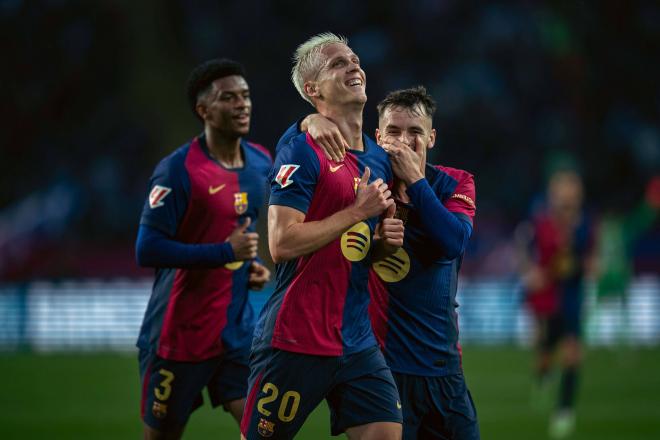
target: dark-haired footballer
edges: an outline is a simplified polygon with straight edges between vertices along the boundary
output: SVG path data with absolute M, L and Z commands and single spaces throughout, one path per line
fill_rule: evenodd
M 436 104 L 423 86 L 391 92 L 378 105 L 379 124 L 376 133 L 377 142 L 388 152 L 395 177 L 392 194 L 396 202 L 396 217 L 403 220 L 405 227 L 404 245 L 393 254 L 372 264 L 369 282 L 371 301 L 369 308 L 373 329 L 398 387 L 403 415 L 403 440 L 430 439 L 478 440 L 480 436 L 476 411 L 463 374 L 458 336 L 457 304 L 456 299 L 458 276 L 464 252 L 471 233 L 475 211 L 475 188 L 473 175 L 463 170 L 426 163 L 427 150 L 434 146 L 436 133 L 432 125 Z M 328 156 L 341 160 L 345 141 L 332 121 L 315 113 L 302 120 L 301 129 L 309 132 Z
M 221 405 L 239 422 L 242 416 L 247 389 L 249 351 L 256 317 L 248 300 L 248 288 L 258 290 L 270 279 L 270 271 L 256 260 L 258 239 L 255 227 L 259 208 L 264 204 L 267 188 L 267 176 L 272 164 L 271 156 L 265 148 L 242 139 L 249 131 L 252 105 L 243 67 L 232 60 L 218 59 L 199 64 L 189 75 L 187 92 L 192 112 L 204 123 L 204 131 L 166 157 L 157 165 L 149 184 L 149 195 L 143 208 L 136 246 L 138 265 L 156 268 L 156 277 L 138 340 L 142 392 L 141 409 L 146 439 L 179 439 L 191 413 L 202 404 L 202 390 L 207 387 L 213 407 Z

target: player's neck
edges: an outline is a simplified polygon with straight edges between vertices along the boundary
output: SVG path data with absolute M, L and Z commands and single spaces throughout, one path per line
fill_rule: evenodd
M 352 150 L 364 151 L 364 146 L 362 134 L 363 118 L 362 110 L 364 105 L 359 106 L 342 107 L 340 108 L 328 107 L 324 109 L 319 109 L 319 113 L 332 120 L 337 126 Z
M 222 165 L 227 168 L 240 168 L 244 166 L 243 160 L 240 147 L 241 137 L 227 136 L 222 133 L 207 126 L 205 129 L 206 142 L 210 155 Z

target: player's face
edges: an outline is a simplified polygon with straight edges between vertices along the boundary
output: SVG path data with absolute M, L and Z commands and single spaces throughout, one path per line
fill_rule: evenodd
M 250 126 L 251 106 L 250 91 L 247 83 L 242 76 L 234 75 L 214 80 L 211 86 L 211 89 L 203 101 L 202 106 L 204 107 L 201 111 L 206 124 L 228 136 L 242 136 L 247 134 Z
M 583 199 L 583 189 L 580 177 L 577 173 L 570 171 L 561 171 L 554 174 L 549 181 L 548 190 L 548 196 L 551 208 L 558 214 L 575 212 L 579 210 Z
M 410 108 L 396 107 L 387 107 L 379 121 L 379 126 L 376 132 L 376 139 L 379 144 L 386 137 L 392 137 L 407 145 L 418 153 L 421 158 L 420 166 L 424 166 L 428 149 L 433 147 L 435 140 L 436 133 L 432 126 L 432 120 L 430 116 L 425 115 L 423 109 L 418 107 L 413 112 Z
M 359 59 L 355 53 L 347 46 L 343 44 L 331 44 L 323 49 L 321 53 L 325 56 L 325 62 L 318 74 L 315 82 L 318 88 L 319 98 L 328 102 L 337 104 L 356 103 L 364 104 L 367 100 L 366 93 L 366 73 L 361 69 Z

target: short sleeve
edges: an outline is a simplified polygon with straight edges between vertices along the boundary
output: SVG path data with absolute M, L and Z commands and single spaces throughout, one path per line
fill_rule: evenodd
M 298 121 L 291 125 L 285 132 L 281 137 L 278 142 L 276 148 L 276 154 L 280 152 L 281 149 L 291 144 L 294 138 L 295 138 L 302 133 L 300 130 L 300 121 Z
M 475 200 L 476 200 L 474 179 L 473 175 L 466 172 L 463 172 L 459 179 L 456 187 L 453 193 L 445 200 L 444 205 L 448 211 L 459 214 L 462 214 L 468 217 L 470 222 L 472 223 L 475 215 L 476 207 Z
M 149 181 L 149 192 L 143 208 L 140 223 L 157 229 L 172 237 L 176 234 L 178 226 L 186 211 L 188 204 L 190 192 L 190 184 L 184 162 L 185 154 L 175 153 L 159 163 Z
M 294 138 L 290 143 L 289 147 L 278 150 L 272 170 L 269 178 L 271 189 L 269 205 L 276 205 L 287 206 L 298 210 L 306 214 L 312 200 L 320 172 L 320 164 L 316 153 L 306 141 L 306 135 L 302 134 Z

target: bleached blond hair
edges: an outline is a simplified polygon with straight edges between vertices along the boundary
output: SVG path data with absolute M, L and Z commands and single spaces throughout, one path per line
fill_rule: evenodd
M 303 99 L 314 105 L 309 96 L 307 96 L 304 90 L 304 84 L 306 80 L 314 79 L 323 66 L 325 60 L 321 52 L 324 48 L 332 44 L 341 44 L 348 45 L 348 40 L 344 37 L 328 32 L 313 36 L 297 47 L 293 57 L 294 64 L 291 75 L 292 82 Z

